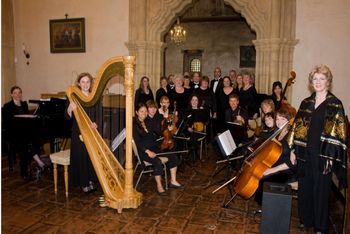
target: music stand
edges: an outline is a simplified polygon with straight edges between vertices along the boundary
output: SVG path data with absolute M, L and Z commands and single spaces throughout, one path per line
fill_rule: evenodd
M 217 142 L 222 155 L 224 155 L 225 159 L 221 160 L 219 160 L 215 163 L 217 164 L 216 168 L 214 172 L 211 176 L 211 178 L 213 178 L 226 168 L 227 170 L 226 175 L 226 179 L 213 183 L 212 184 L 210 180 L 209 183 L 206 187 L 207 188 L 227 180 L 231 171 L 232 171 L 232 168 L 230 164 L 232 161 L 240 159 L 244 157 L 244 153 L 243 155 L 237 155 L 241 150 L 245 148 L 246 144 L 237 146 L 229 130 L 226 130 L 215 137 L 216 142 Z M 228 188 L 231 195 L 232 197 L 232 189 Z M 223 167 L 219 167 L 219 164 L 221 164 L 224 163 Z

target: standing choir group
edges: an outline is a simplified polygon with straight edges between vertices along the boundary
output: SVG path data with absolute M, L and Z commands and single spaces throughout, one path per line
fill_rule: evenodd
M 332 172 L 338 177 L 340 189 L 346 187 L 347 139 L 346 125 L 347 121 L 341 101 L 330 92 L 333 79 L 330 69 L 325 65 L 318 65 L 313 68 L 309 76 L 309 84 L 313 91 L 310 97 L 303 100 L 295 117 L 282 105 L 287 102 L 282 95 L 282 84 L 278 81 L 273 84 L 273 94 L 263 100 L 254 87 L 255 77 L 247 72 L 238 74 L 232 69 L 228 76 L 221 77 L 221 68 L 214 68 L 214 78 L 210 82 L 208 76 L 201 76 L 196 72 L 191 76 L 178 74 L 160 78 L 160 87 L 154 96 L 149 84 L 149 77 L 141 77 L 140 85 L 135 94 L 135 115 L 133 123 L 133 137 L 142 161 L 150 162 L 155 168 L 154 174 L 159 196 L 167 196 L 161 180 L 162 164 L 157 153 L 182 148 L 185 144 L 178 140 L 174 142 L 176 135 L 190 140 L 190 150 L 195 156 L 197 149 L 196 139 L 202 134 L 206 135 L 208 143 L 218 133 L 229 129 L 237 143 L 244 143 L 248 138 L 249 120 L 261 119 L 260 131 L 254 131 L 261 139 L 266 139 L 278 128 L 284 127 L 276 140 L 281 142 L 282 154 L 272 168 L 266 170 L 260 184 L 266 181 L 274 181 L 284 183 L 294 180 L 298 180 L 298 211 L 301 227 L 308 231 L 312 229 L 319 233 L 328 233 L 329 198 L 331 186 Z M 80 186 L 85 193 L 95 191 L 97 179 L 85 146 L 79 137 L 80 133 L 73 111 L 77 108 L 75 103 L 67 103 L 66 118 L 73 118 L 71 153 L 70 186 Z M 13 115 L 27 113 L 27 107 L 21 99 L 21 89 L 15 86 L 11 91 L 12 101 L 4 106 L 3 111 L 9 124 Z M 176 179 L 177 168 L 180 162 L 176 155 L 168 155 L 168 165 L 171 175 L 169 188 L 180 189 L 184 187 Z M 90 94 L 93 78 L 89 73 L 83 73 L 78 76 L 76 84 L 86 96 Z M 96 124 L 101 115 L 96 105 L 92 107 L 83 107 L 92 121 L 91 128 L 100 128 Z M 259 204 L 263 198 L 260 185 L 254 197 Z M 16 139 L 12 138 L 12 145 L 16 146 Z M 37 152 L 32 152 L 34 159 Z M 43 165 L 38 160 L 39 166 Z

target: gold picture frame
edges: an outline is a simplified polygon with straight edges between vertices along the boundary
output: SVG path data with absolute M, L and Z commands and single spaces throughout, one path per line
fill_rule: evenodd
M 85 38 L 85 18 L 74 18 L 70 19 L 55 19 L 49 21 L 50 31 L 50 49 L 51 53 L 81 53 L 86 51 Z

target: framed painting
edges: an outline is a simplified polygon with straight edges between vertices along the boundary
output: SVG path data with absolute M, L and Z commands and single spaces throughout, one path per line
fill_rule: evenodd
M 49 21 L 50 33 L 50 49 L 51 53 L 78 53 L 85 52 L 85 18 L 73 18 L 71 19 L 57 19 Z
M 255 47 L 253 46 L 240 46 L 240 67 L 242 68 L 244 67 L 251 68 L 255 67 L 256 63 L 256 54 Z

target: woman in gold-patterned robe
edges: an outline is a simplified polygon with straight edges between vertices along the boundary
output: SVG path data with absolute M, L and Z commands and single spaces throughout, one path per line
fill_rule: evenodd
M 328 233 L 329 199 L 331 185 L 332 173 L 334 172 L 340 183 L 341 188 L 346 187 L 346 151 L 347 147 L 346 142 L 346 120 L 342 102 L 329 91 L 332 83 L 332 74 L 329 68 L 325 65 L 319 65 L 314 67 L 309 76 L 309 83 L 314 91 L 311 96 L 303 100 L 297 114 L 288 139 L 291 150 L 291 160 L 293 164 L 297 163 L 298 171 L 298 212 L 302 228 L 311 229 L 318 233 Z

